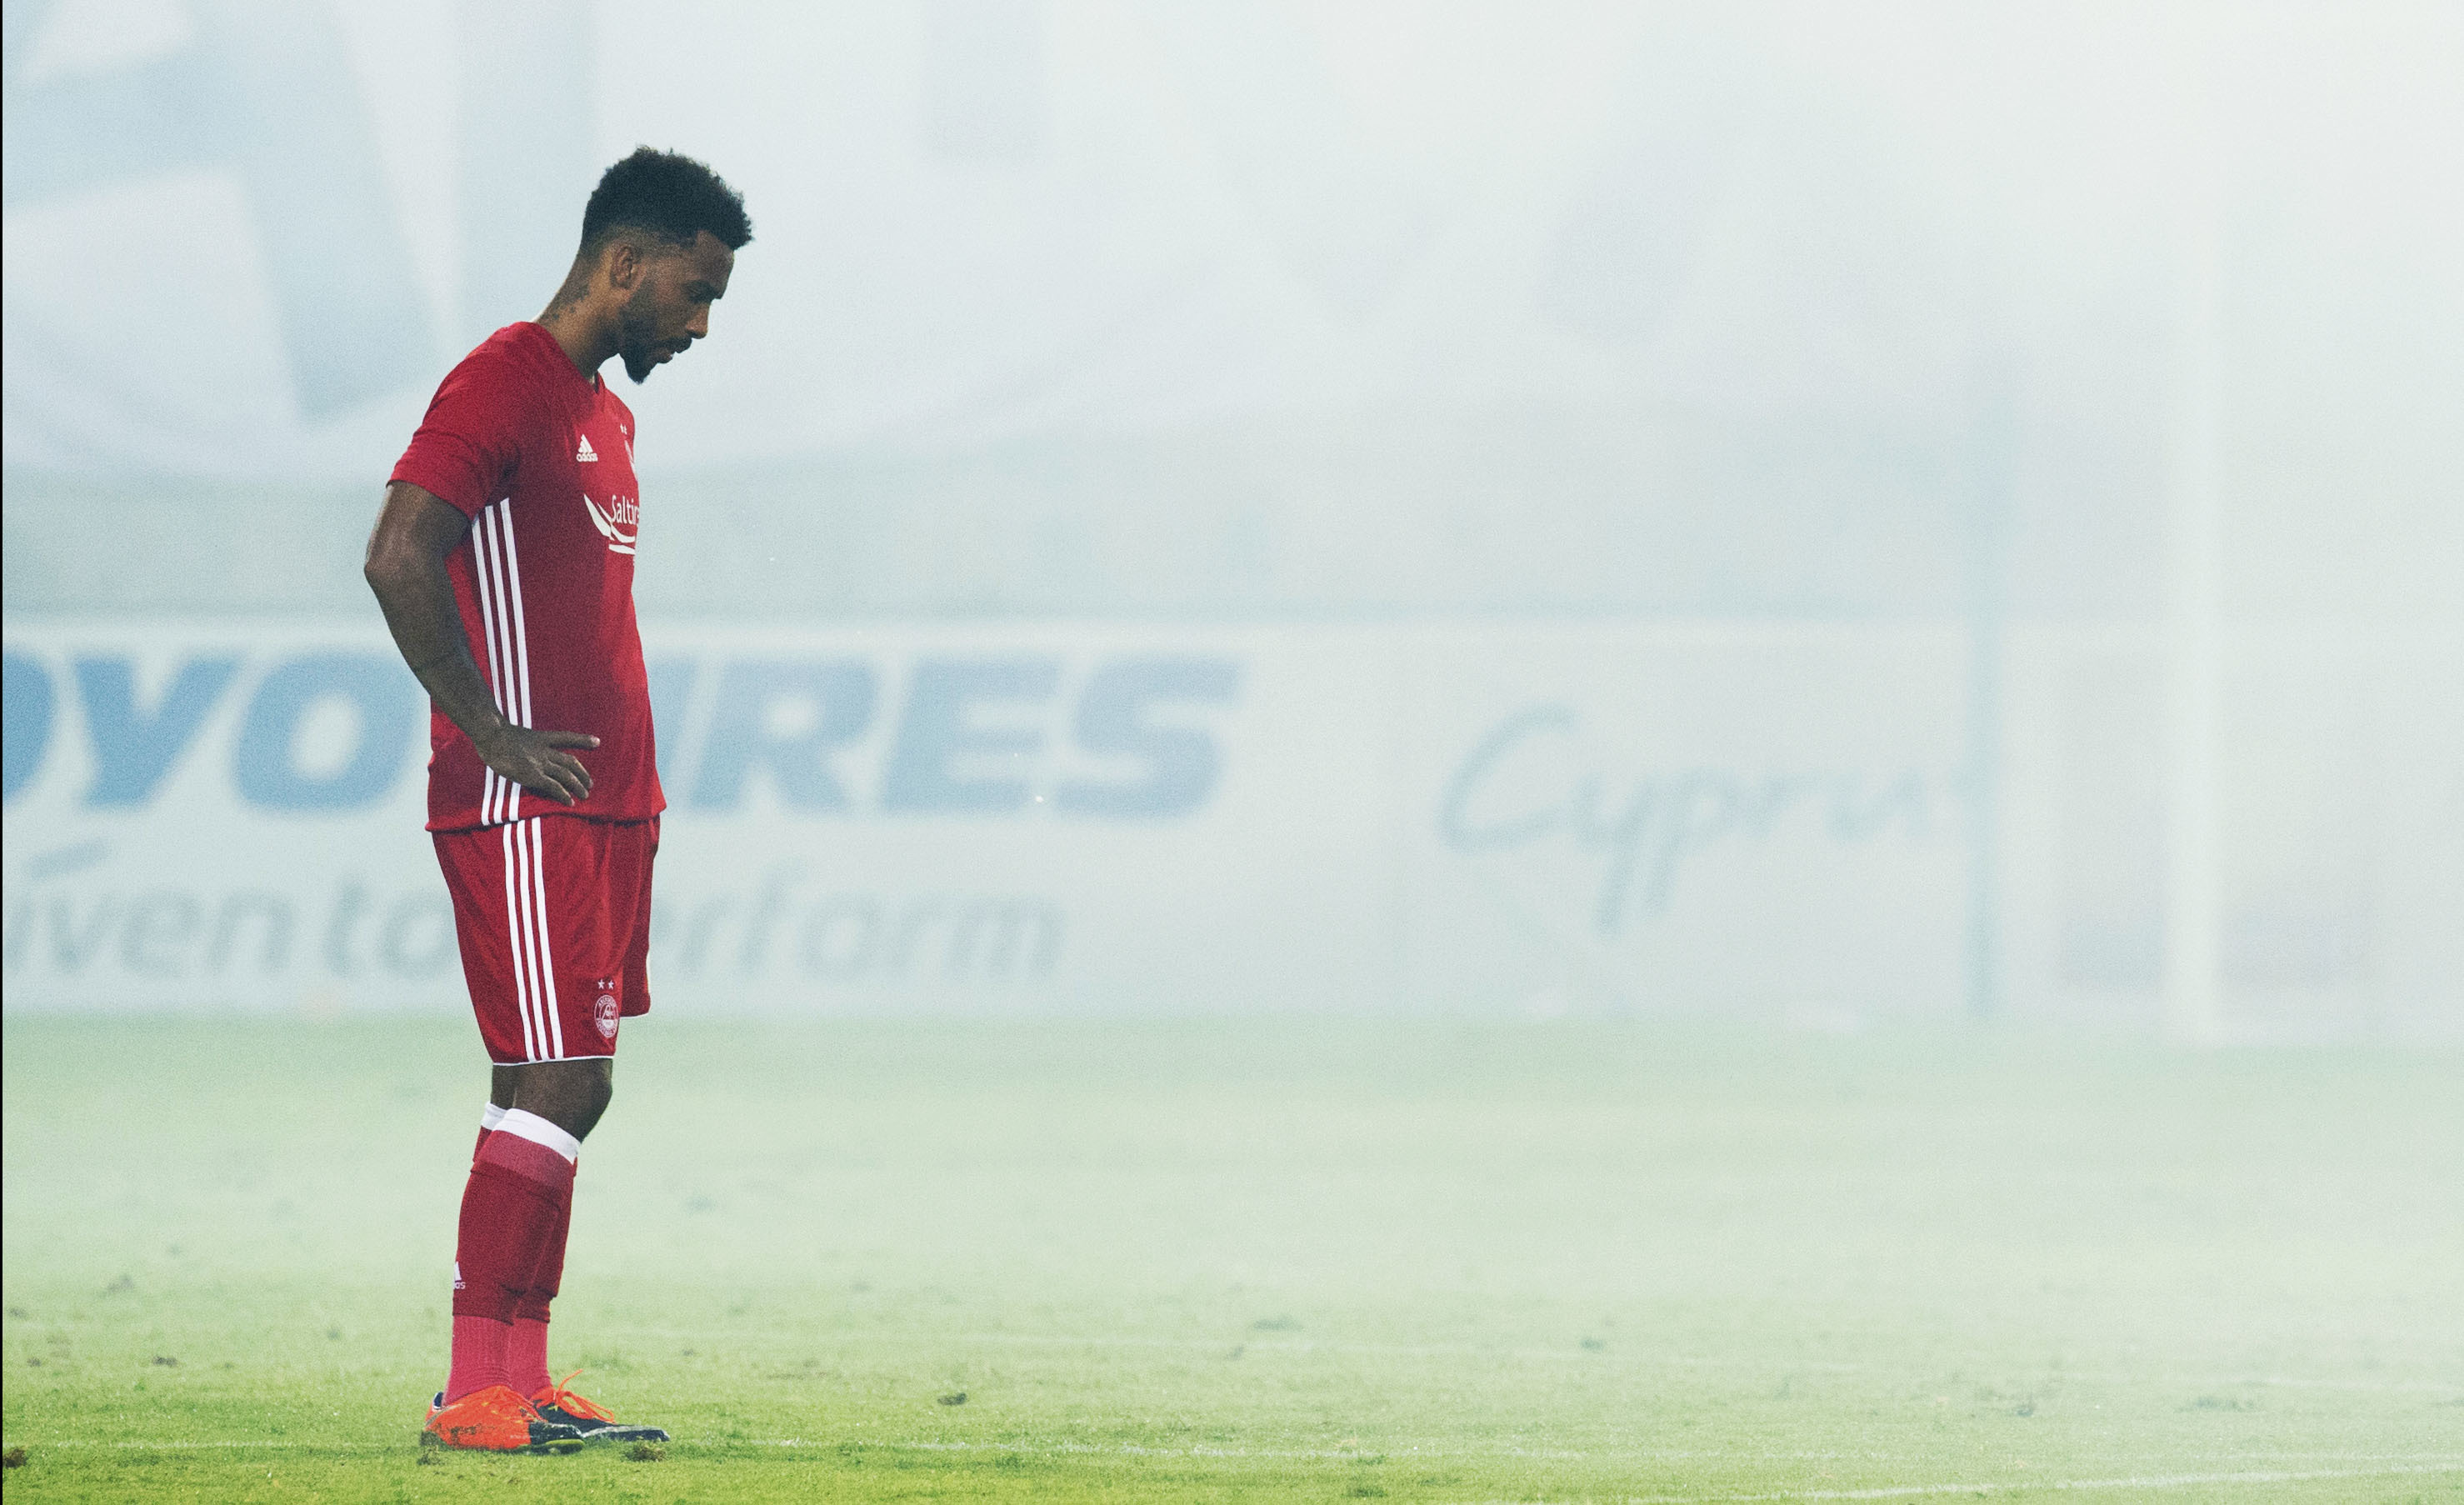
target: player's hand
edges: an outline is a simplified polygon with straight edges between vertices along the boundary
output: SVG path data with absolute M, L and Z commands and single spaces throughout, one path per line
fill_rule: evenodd
M 501 776 L 536 793 L 570 806 L 588 796 L 592 782 L 588 769 L 565 748 L 593 749 L 600 745 L 600 738 L 583 733 L 534 729 L 507 724 L 490 735 L 485 741 L 474 741 L 474 747 L 487 766 Z

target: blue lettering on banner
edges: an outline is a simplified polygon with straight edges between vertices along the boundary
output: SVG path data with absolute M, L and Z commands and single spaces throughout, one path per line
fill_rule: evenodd
M 1507 755 L 1544 731 L 1571 734 L 1577 724 L 1573 711 L 1564 707 L 1544 707 L 1517 713 L 1494 728 L 1475 745 L 1450 782 L 1441 802 L 1440 822 L 1442 838 L 1457 851 L 1472 852 L 1511 849 L 1547 834 L 1560 818 L 1558 809 L 1544 807 L 1508 819 L 1474 824 L 1469 810 L 1473 794 L 1485 783 Z
M 1220 749 L 1212 735 L 1197 727 L 1150 725 L 1145 718 L 1150 709 L 1176 703 L 1220 705 L 1232 701 L 1238 689 L 1238 665 L 1221 658 L 1149 658 L 1113 661 L 1096 670 L 1080 699 L 1075 727 L 1078 747 L 1089 754 L 1133 757 L 1145 762 L 1146 777 L 1132 783 L 1066 782 L 1055 791 L 1055 804 L 1064 812 L 1121 818 L 1155 819 L 1183 814 L 1201 806 L 1211 792 L 1221 770 Z
M 868 665 L 850 661 L 762 658 L 731 660 L 722 672 L 714 719 L 703 745 L 693 803 L 702 808 L 730 808 L 741 801 L 748 776 L 755 767 L 766 768 L 782 804 L 793 809 L 840 812 L 850 804 L 828 761 L 833 750 L 862 736 L 871 721 L 876 696 L 875 678 Z M 782 712 L 801 715 L 803 724 L 790 731 L 778 730 L 771 719 Z
M 1059 677 L 1059 661 L 1044 657 L 976 660 L 927 660 L 916 665 L 898 737 L 883 777 L 881 803 L 885 809 L 906 812 L 1007 813 L 1025 809 L 1031 794 L 1027 761 L 1041 752 L 1044 738 L 1041 728 L 1021 723 L 987 725 L 978 713 L 1006 704 L 1015 711 L 1041 707 L 1051 697 Z M 987 765 L 1018 771 L 1008 777 L 986 772 Z M 969 775 L 953 767 L 961 759 L 976 771 Z
M 265 677 L 251 699 L 233 753 L 233 775 L 243 799 L 258 807 L 282 810 L 335 810 L 365 807 L 381 800 L 398 777 L 410 751 L 420 705 L 399 660 L 372 653 L 336 653 L 300 657 L 281 663 Z M 308 714 L 322 703 L 339 700 L 356 714 L 350 754 L 327 773 L 302 769 L 299 761 L 299 730 Z
M 866 809 L 900 814 L 1018 815 L 1043 803 L 1065 819 L 1134 821 L 1180 818 L 1205 806 L 1222 778 L 1225 756 L 1214 719 L 1240 695 L 1242 666 L 1232 657 L 1160 654 L 1109 658 L 1093 663 L 1071 704 L 1055 703 L 1069 664 L 1060 653 L 926 658 L 913 664 L 895 723 L 881 725 L 891 670 L 862 657 L 741 656 L 713 659 L 688 653 L 661 655 L 647 664 L 664 771 L 702 811 L 737 810 L 765 779 L 781 809 L 798 814 L 851 815 Z M 237 795 L 249 806 L 286 813 L 369 808 L 394 791 L 423 742 L 425 698 L 392 654 L 378 651 L 295 653 L 272 659 L 259 678 L 239 653 L 199 653 L 141 682 L 137 655 L 101 652 L 50 655 L 11 647 L 6 657 L 6 793 L 11 803 L 48 776 L 92 775 L 78 797 L 89 809 L 126 809 L 149 805 L 212 722 L 234 727 L 211 740 Z M 81 723 L 90 757 L 62 764 L 55 752 Z M 231 724 L 215 720 L 236 685 L 250 691 Z M 331 747 L 315 747 L 317 726 L 332 727 Z M 698 693 L 707 715 L 687 721 Z
M 238 658 L 231 656 L 195 657 L 183 663 L 152 709 L 138 706 L 134 660 L 124 655 L 83 655 L 75 660 L 74 670 L 95 759 L 94 780 L 84 799 L 89 808 L 129 808 L 144 804 L 188 744 L 238 670 Z
M 457 951 L 451 902 L 431 875 L 407 888 L 375 892 L 356 874 L 327 880 L 315 895 L 260 887 L 218 889 L 208 873 L 195 884 L 148 868 L 134 890 L 96 872 L 110 854 L 107 843 L 90 842 L 35 855 L 24 865 L 25 883 L 7 905 L 0 963 L 13 985 L 25 978 L 72 979 L 111 969 L 140 978 L 256 985 L 284 977 L 433 979 L 450 970 Z
M 1616 777 L 1569 763 L 1581 723 L 1572 707 L 1543 705 L 1508 716 L 1476 742 L 1442 789 L 1438 811 L 1439 836 L 1451 850 L 1467 854 L 1511 853 L 1556 838 L 1602 863 L 1592 921 L 1604 938 L 1620 934 L 1630 914 L 1665 912 L 1685 863 L 1720 842 L 1767 839 L 1789 810 L 1819 803 L 1825 809 L 1823 828 L 1832 841 L 1852 846 L 1899 830 L 1913 840 L 1929 836 L 1936 799 L 1956 796 L 1945 782 L 1908 768 L 1880 779 L 1852 769 L 1750 774 L 1699 767 L 1663 777 Z M 1565 771 L 1556 778 L 1515 767 L 1516 756 L 1554 757 Z M 1507 799 L 1507 791 L 1528 791 L 1520 801 Z
M 31 783 L 48 749 L 55 714 L 55 687 L 49 671 L 35 658 L 12 651 L 5 653 L 5 669 L 0 671 L 0 741 L 5 741 L 5 757 L 0 757 L 0 798 L 13 800 Z

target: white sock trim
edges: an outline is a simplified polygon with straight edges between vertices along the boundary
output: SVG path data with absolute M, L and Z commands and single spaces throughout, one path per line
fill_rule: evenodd
M 509 1110 L 490 1101 L 484 1104 L 481 1120 L 481 1126 L 484 1131 L 493 1132 L 499 1128 Z
M 580 1140 L 551 1121 L 518 1108 L 506 1111 L 496 1127 L 497 1132 L 509 1133 L 553 1150 L 570 1163 L 578 1162 Z

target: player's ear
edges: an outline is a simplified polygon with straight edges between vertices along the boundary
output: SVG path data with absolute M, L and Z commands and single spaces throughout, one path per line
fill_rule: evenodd
M 629 236 L 620 235 L 612 238 L 604 255 L 602 271 L 610 286 L 619 291 L 630 292 L 639 281 L 645 264 L 641 249 Z

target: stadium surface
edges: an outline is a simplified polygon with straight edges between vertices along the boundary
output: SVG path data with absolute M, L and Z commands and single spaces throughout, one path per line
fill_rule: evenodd
M 749 1024 L 651 1017 L 627 1029 L 615 1107 L 584 1153 L 556 1357 L 586 1394 L 675 1433 L 664 1450 L 509 1458 L 422 1451 L 418 1415 L 442 1377 L 452 1213 L 484 1079 L 466 1021 L 11 1018 L 5 1032 L 6 1487 L 10 1499 L 1105 1500 L 2464 1500 L 2464 1055 L 2453 1049 L 2174 1050 L 2142 1041 L 1884 1029 L 1844 1036 L 1629 1023 Z

